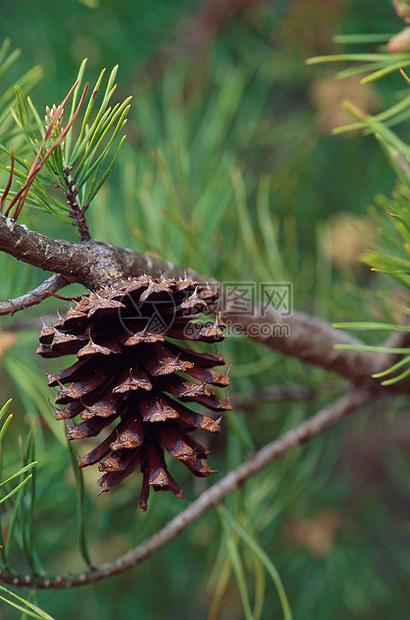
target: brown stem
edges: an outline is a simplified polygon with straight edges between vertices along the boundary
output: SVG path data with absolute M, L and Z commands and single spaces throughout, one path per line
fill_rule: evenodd
M 73 223 L 77 226 L 79 230 L 80 242 L 90 241 L 91 237 L 87 223 L 86 224 L 85 213 L 90 205 L 86 204 L 81 208 L 78 203 L 77 199 L 78 191 L 75 185 L 75 180 L 70 179 L 70 168 L 64 168 L 64 179 L 67 189 L 65 193 L 67 202 L 70 207 L 69 216 L 73 218 Z
M 0 581 L 17 586 L 45 589 L 68 588 L 81 585 L 88 585 L 128 570 L 137 566 L 159 551 L 215 506 L 221 503 L 226 496 L 242 486 L 245 482 L 271 463 L 293 449 L 317 436 L 335 424 L 346 415 L 371 402 L 377 397 L 374 391 L 359 388 L 355 388 L 350 393 L 324 408 L 307 420 L 270 443 L 257 452 L 248 460 L 232 471 L 202 494 L 183 511 L 169 522 L 152 537 L 113 561 L 77 575 L 58 575 L 54 577 L 35 575 L 18 575 L 5 570 L 0 572 Z
M 53 275 L 36 288 L 33 290 L 15 299 L 10 299 L 6 302 L 0 302 L 0 315 L 12 315 L 16 312 L 27 308 L 34 305 L 38 304 L 45 299 L 68 284 L 63 276 L 59 274 L 53 274 Z

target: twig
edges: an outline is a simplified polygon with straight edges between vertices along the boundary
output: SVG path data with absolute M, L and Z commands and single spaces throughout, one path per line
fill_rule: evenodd
M 64 169 L 64 179 L 67 189 L 65 193 L 67 202 L 70 207 L 69 216 L 74 219 L 73 224 L 77 226 L 79 230 L 80 242 L 90 241 L 91 237 L 87 223 L 86 224 L 85 213 L 90 205 L 86 204 L 81 208 L 78 203 L 77 199 L 78 191 L 75 185 L 75 180 L 70 178 L 70 168 L 68 167 Z
M 335 424 L 346 415 L 371 402 L 377 397 L 370 389 L 355 388 L 350 393 L 324 408 L 307 420 L 264 447 L 206 491 L 182 512 L 166 524 L 158 533 L 113 561 L 104 564 L 97 568 L 75 575 L 58 575 L 53 577 L 36 575 L 20 575 L 4 570 L 0 572 L 0 581 L 18 586 L 45 589 L 68 588 L 81 585 L 88 585 L 128 570 L 137 566 L 159 551 L 215 506 L 221 503 L 226 496 L 238 488 L 268 465 L 293 449 L 317 436 Z
M 36 288 L 19 297 L 14 299 L 10 299 L 6 302 L 0 302 L 0 315 L 12 315 L 16 312 L 22 310 L 39 303 L 68 284 L 65 278 L 59 274 L 53 274 L 53 275 Z

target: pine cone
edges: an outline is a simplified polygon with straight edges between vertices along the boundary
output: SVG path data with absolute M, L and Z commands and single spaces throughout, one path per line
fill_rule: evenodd
M 180 346 L 167 338 L 214 343 L 224 340 L 223 325 L 220 321 L 202 323 L 194 320 L 217 299 L 218 294 L 186 277 L 177 281 L 163 277 L 155 279 L 148 275 L 118 282 L 83 298 L 51 327 L 43 325 L 38 353 L 44 357 L 56 357 L 76 353 L 78 361 L 70 367 L 54 374 L 47 374 L 48 386 L 59 386 L 56 396 L 54 409 L 57 420 L 70 420 L 79 415 L 81 422 L 67 426 L 68 438 L 72 440 L 94 437 L 113 422 L 118 423 L 100 444 L 79 460 L 79 466 L 83 467 L 99 462 L 99 470 L 106 473 L 98 480 L 102 492 L 110 490 L 139 467 L 143 475 L 139 504 L 146 511 L 150 486 L 155 490 L 170 490 L 178 497 L 183 498 L 182 490 L 168 471 L 164 456 L 165 451 L 184 464 L 196 476 L 207 476 L 213 473 L 205 461 L 209 451 L 190 435 L 196 428 L 218 433 L 221 417 L 214 419 L 191 410 L 184 404 L 193 402 L 216 412 L 231 410 L 230 402 L 217 396 L 209 386 L 229 386 L 228 376 L 211 368 L 226 363 L 218 353 L 200 353 Z

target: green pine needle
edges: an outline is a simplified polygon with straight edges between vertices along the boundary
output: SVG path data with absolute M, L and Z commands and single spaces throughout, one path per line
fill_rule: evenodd
M 119 66 L 114 67 L 108 78 L 102 98 L 98 104 L 99 95 L 105 76 L 105 68 L 100 74 L 84 108 L 80 111 L 88 85 L 83 89 L 83 83 L 86 65 L 85 59 L 80 67 L 77 79 L 63 103 L 47 112 L 46 124 L 42 119 L 43 115 L 38 112 L 30 98 L 25 96 L 23 89 L 18 86 L 15 87 L 16 109 L 11 111 L 15 121 L 26 141 L 27 147 L 35 156 L 34 165 L 19 156 L 15 156 L 15 163 L 19 168 L 14 170 L 14 178 L 23 180 L 20 191 L 11 190 L 5 198 L 11 202 L 5 214 L 17 203 L 14 218 L 18 216 L 23 203 L 27 198 L 27 204 L 54 214 L 62 221 L 71 221 L 67 214 L 71 212 L 74 198 L 77 202 L 79 210 L 89 205 L 108 178 L 125 139 L 119 135 L 125 124 L 130 107 L 131 96 L 121 103 L 110 104 L 116 89 L 115 79 Z M 80 130 L 73 144 L 73 128 L 80 123 Z M 71 109 L 67 119 L 64 111 L 71 96 Z M 2 150 L 11 154 L 3 145 Z M 115 148 L 112 158 L 108 155 Z M 93 120 L 94 107 L 97 108 Z
M 88 568 L 93 568 L 93 564 L 89 553 L 86 532 L 85 498 L 85 491 L 83 473 L 79 466 L 76 458 L 69 447 L 69 452 L 76 481 L 77 491 L 77 516 L 78 538 L 79 550 L 84 561 Z
M 6 594 L 9 598 L 0 595 L 0 599 L 9 605 L 22 612 L 32 618 L 39 620 L 54 620 L 51 616 L 37 606 L 23 598 L 17 595 L 5 587 L 0 585 L 0 590 Z M 17 600 L 20 604 L 16 603 Z
M 249 535 L 232 517 L 229 512 L 224 506 L 219 506 L 218 511 L 225 533 L 230 532 L 227 528 L 228 524 L 240 537 L 255 555 L 260 560 L 275 584 L 281 603 L 284 620 L 292 620 L 292 614 L 283 585 L 278 572 L 270 559 L 259 545 Z M 235 559 L 235 563 L 239 563 L 238 554 L 236 548 L 231 549 L 229 544 L 233 536 L 228 534 L 230 537 L 227 543 L 231 558 Z M 240 570 L 238 576 L 240 577 L 240 583 L 242 583 L 242 570 Z M 235 570 L 240 569 L 240 565 Z M 252 618 L 252 613 L 250 617 Z

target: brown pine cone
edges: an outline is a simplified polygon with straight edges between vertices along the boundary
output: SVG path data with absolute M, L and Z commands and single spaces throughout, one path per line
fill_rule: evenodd
M 45 358 L 76 354 L 78 361 L 68 368 L 47 376 L 49 386 L 59 386 L 53 406 L 57 420 L 70 420 L 79 416 L 81 421 L 67 425 L 68 439 L 73 440 L 95 437 L 107 426 L 106 438 L 90 452 L 78 459 L 80 466 L 84 467 L 98 462 L 103 475 L 98 481 L 102 492 L 110 490 L 139 467 L 143 475 L 139 504 L 146 511 L 150 486 L 155 490 L 170 490 L 178 497 L 183 497 L 182 490 L 168 471 L 164 456 L 165 451 L 184 464 L 196 476 L 207 476 L 213 473 L 205 461 L 209 452 L 191 436 L 196 428 L 218 433 L 221 418 L 214 419 L 188 408 L 185 403 L 195 403 L 216 412 L 231 410 L 230 402 L 217 396 L 210 386 L 229 386 L 228 376 L 212 369 L 226 363 L 218 353 L 199 353 L 175 343 L 172 339 L 215 343 L 224 339 L 223 326 L 220 322 L 197 322 L 198 317 L 218 298 L 218 293 L 185 277 L 179 280 L 144 276 L 117 282 L 82 299 L 51 327 L 43 325 L 38 353 Z

